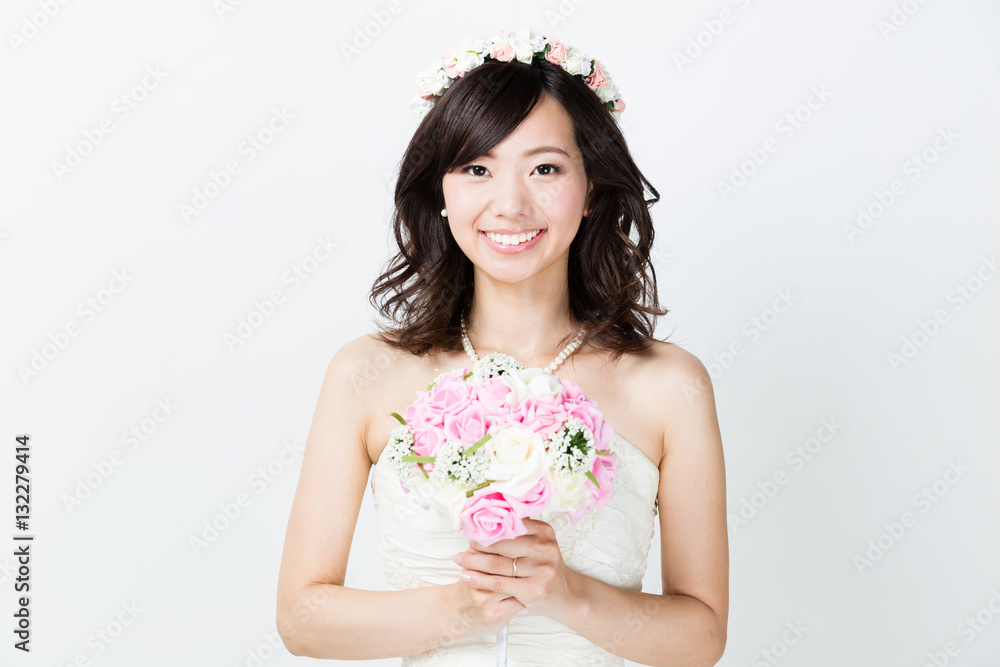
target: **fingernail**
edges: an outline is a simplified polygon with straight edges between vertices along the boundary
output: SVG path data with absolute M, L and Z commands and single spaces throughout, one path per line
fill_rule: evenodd
M 458 564 L 461 564 L 462 560 L 462 555 L 463 554 L 459 553 L 453 557 L 454 562 Z
M 461 575 L 461 579 L 466 582 L 470 582 L 471 580 L 471 574 L 467 572 Z

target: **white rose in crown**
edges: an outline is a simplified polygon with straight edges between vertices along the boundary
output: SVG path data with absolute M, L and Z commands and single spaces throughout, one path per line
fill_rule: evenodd
M 516 405 L 529 396 L 538 397 L 553 397 L 560 396 L 564 390 L 562 385 L 556 377 L 541 368 L 534 367 L 504 373 L 498 377 L 514 391 L 506 397 L 511 406 Z
M 452 80 L 448 77 L 440 63 L 432 62 L 428 69 L 421 71 L 418 75 L 418 91 L 421 93 L 439 96 L 451 85 Z
M 545 48 L 541 44 L 540 38 L 530 29 L 524 29 L 518 31 L 511 37 L 510 42 L 515 51 L 515 58 L 521 62 L 528 64 L 531 62 L 534 52 Z
M 592 60 L 584 53 L 575 47 L 566 46 L 567 57 L 563 65 L 567 72 L 573 75 L 578 75 L 589 76 L 593 68 Z
M 509 427 L 503 429 L 482 446 L 487 452 L 488 465 L 486 471 L 486 478 L 494 480 L 489 487 L 492 492 L 499 492 L 514 497 L 523 497 L 539 482 L 549 469 L 551 461 L 546 450 L 546 442 L 542 434 L 526 429 Z
M 596 91 L 600 99 L 604 102 L 613 102 L 619 95 L 619 91 L 609 78 L 608 82 L 601 86 Z

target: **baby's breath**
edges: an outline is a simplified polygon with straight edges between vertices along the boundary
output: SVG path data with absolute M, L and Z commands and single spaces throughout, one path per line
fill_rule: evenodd
M 578 417 L 570 417 L 562 427 L 549 437 L 549 450 L 553 456 L 553 466 L 554 470 L 563 474 L 570 473 L 574 474 L 585 473 L 591 470 L 596 459 L 595 440 L 592 432 Z
M 413 463 L 402 461 L 402 457 L 413 453 L 412 446 L 414 442 L 413 433 L 410 427 L 406 425 L 401 425 L 392 429 L 387 446 L 389 448 L 388 453 L 391 464 L 398 476 L 402 479 L 407 479 L 414 474 Z
M 473 488 L 487 481 L 485 475 L 489 462 L 485 450 L 480 446 L 472 455 L 467 457 L 463 455 L 464 450 L 461 442 L 456 440 L 449 440 L 442 446 L 437 455 L 434 469 L 431 473 L 432 477 L 440 484 L 450 486 L 457 484 L 467 488 Z
M 514 371 L 523 370 L 524 366 L 513 357 L 503 353 L 495 352 L 484 356 L 474 363 L 473 368 L 473 374 L 470 381 L 476 383 L 481 383 L 490 378 L 498 376 L 504 373 L 513 373 Z

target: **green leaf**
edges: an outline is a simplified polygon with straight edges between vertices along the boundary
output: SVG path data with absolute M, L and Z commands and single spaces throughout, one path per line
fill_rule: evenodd
M 466 492 L 466 497 L 471 497 L 474 493 L 474 492 L 487 486 L 491 484 L 491 481 L 488 481 Z
M 427 472 L 423 467 L 423 463 L 418 463 L 419 468 L 420 466 L 421 471 L 425 477 L 425 478 L 429 478 L 429 474 Z
M 472 455 L 478 448 L 486 442 L 492 438 L 491 434 L 487 433 L 484 437 L 479 440 L 466 450 L 463 453 L 463 457 L 468 457 Z
M 472 371 L 470 371 L 462 376 L 462 378 L 463 380 L 468 378 L 469 377 L 475 373 Z
M 406 425 L 404 418 L 400 416 L 397 412 L 391 412 L 388 416 L 395 417 L 402 425 Z
M 405 455 L 401 457 L 401 461 L 406 462 L 431 463 L 435 463 L 436 457 L 432 456 Z
M 600 489 L 600 485 L 590 470 L 585 473 L 590 480 L 594 482 L 595 485 Z

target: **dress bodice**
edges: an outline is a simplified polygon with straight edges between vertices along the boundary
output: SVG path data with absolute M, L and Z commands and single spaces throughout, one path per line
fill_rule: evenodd
M 617 454 L 612 499 L 600 510 L 587 512 L 573 525 L 565 513 L 543 514 L 538 518 L 552 524 L 565 563 L 573 570 L 626 590 L 641 591 L 657 515 L 658 468 L 639 448 L 616 434 L 608 447 Z M 454 529 L 443 512 L 422 506 L 414 493 L 405 492 L 384 450 L 373 469 L 371 481 L 380 550 L 385 559 L 384 572 L 391 590 L 456 583 L 463 568 L 451 560 L 455 554 L 468 549 L 468 539 L 462 531 Z M 530 615 L 525 608 L 509 622 L 507 655 L 509 667 L 537 667 L 558 665 L 621 666 L 624 661 L 560 623 L 543 616 Z M 496 635 L 492 633 L 469 636 L 424 653 L 403 657 L 401 667 L 432 666 L 495 667 Z

